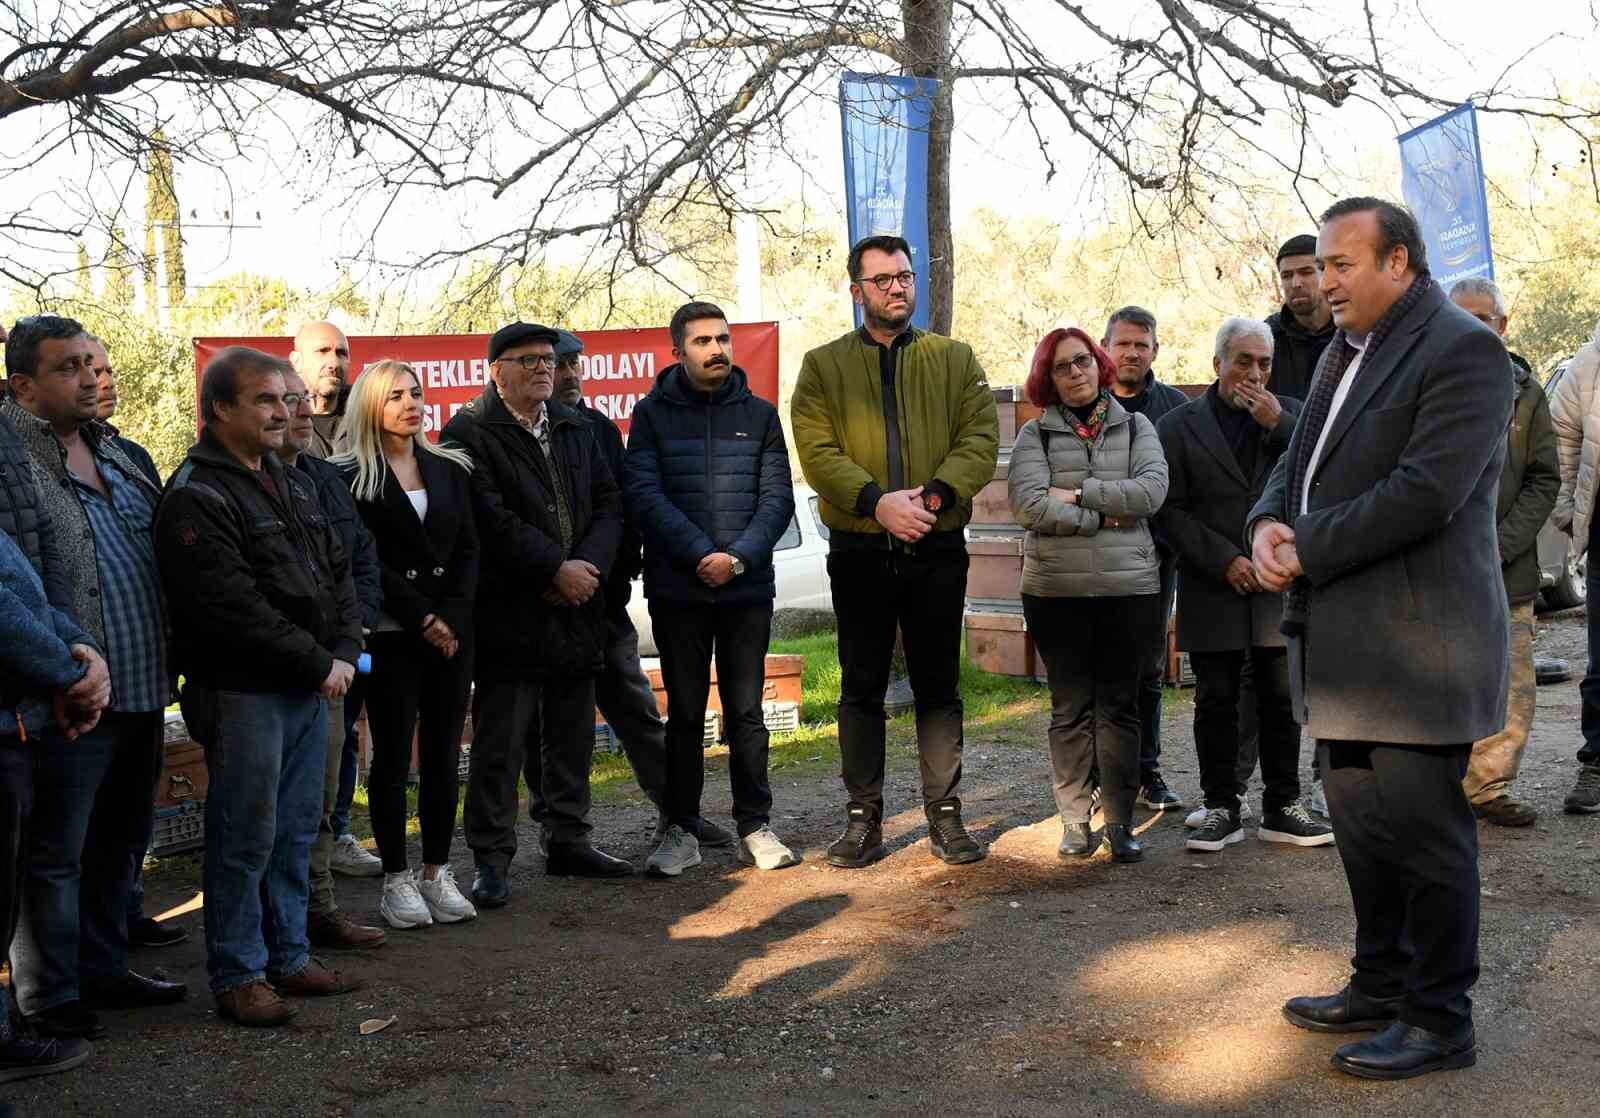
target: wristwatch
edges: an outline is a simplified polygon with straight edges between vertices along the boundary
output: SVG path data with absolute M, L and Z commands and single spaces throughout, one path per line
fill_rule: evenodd
M 735 554 L 732 558 L 731 568 L 734 576 L 739 576 L 745 573 L 746 567 L 744 561 Z
M 923 494 L 921 499 L 926 511 L 937 514 L 941 511 L 943 503 L 942 496 L 939 492 L 932 492 Z

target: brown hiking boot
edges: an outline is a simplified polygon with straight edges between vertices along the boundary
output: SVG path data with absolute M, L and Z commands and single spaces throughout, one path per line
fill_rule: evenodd
M 330 915 L 309 917 L 307 924 L 308 940 L 313 947 L 338 950 L 351 950 L 380 947 L 386 943 L 386 933 L 380 928 L 358 924 L 341 910 Z
M 274 980 L 273 984 L 282 992 L 304 996 L 330 996 L 346 994 L 360 988 L 363 984 L 361 980 L 327 967 L 314 957 L 308 959 L 305 968 L 296 974 L 281 977 Z
M 1473 804 L 1473 810 L 1477 818 L 1497 825 L 1509 827 L 1522 827 L 1532 825 L 1537 819 L 1537 810 L 1530 805 L 1503 793 L 1483 803 Z
M 288 1003 L 264 980 L 256 980 L 216 996 L 215 1001 L 219 1015 L 246 1026 L 267 1027 L 283 1025 L 297 1013 L 297 1009 Z

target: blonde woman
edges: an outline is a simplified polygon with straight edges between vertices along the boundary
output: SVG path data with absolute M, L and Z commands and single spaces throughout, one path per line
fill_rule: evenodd
M 358 510 L 376 541 L 382 575 L 383 611 L 368 644 L 372 663 L 366 702 L 373 752 L 368 784 L 370 816 L 385 874 L 381 912 L 391 926 L 400 930 L 475 918 L 477 910 L 458 888 L 448 861 L 459 795 L 459 752 L 473 668 L 471 623 L 480 556 L 468 483 L 472 462 L 463 450 L 432 445 L 423 434 L 423 395 L 416 372 L 403 361 L 383 360 L 367 367 L 353 384 L 344 419 L 349 448 L 333 458 L 350 486 Z M 405 795 L 414 731 L 417 743 L 423 867 L 419 878 L 407 865 Z

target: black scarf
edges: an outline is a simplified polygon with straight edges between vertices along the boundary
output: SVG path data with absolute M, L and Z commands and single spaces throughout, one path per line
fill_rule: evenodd
M 1301 441 L 1288 473 L 1288 522 L 1291 527 L 1298 516 L 1314 452 L 1329 417 L 1334 397 L 1357 351 L 1348 341 L 1343 328 L 1336 331 L 1320 358 L 1299 424 Z M 1395 324 L 1408 314 L 1434 285 L 1429 272 L 1422 270 L 1411 285 L 1380 319 L 1369 333 L 1357 377 L 1369 368 Z M 1283 617 L 1280 629 L 1286 636 L 1304 636 L 1308 614 L 1311 585 L 1301 576 L 1285 592 Z

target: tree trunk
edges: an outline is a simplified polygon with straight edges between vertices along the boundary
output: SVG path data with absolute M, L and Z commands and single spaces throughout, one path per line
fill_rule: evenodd
M 901 0 L 907 71 L 914 76 L 935 78 L 940 82 L 934 101 L 929 135 L 927 205 L 929 232 L 929 260 L 919 266 L 926 274 L 925 296 L 928 300 L 930 330 L 947 336 L 952 328 L 954 260 L 950 205 L 950 152 L 953 122 L 951 84 L 949 79 L 952 0 Z

